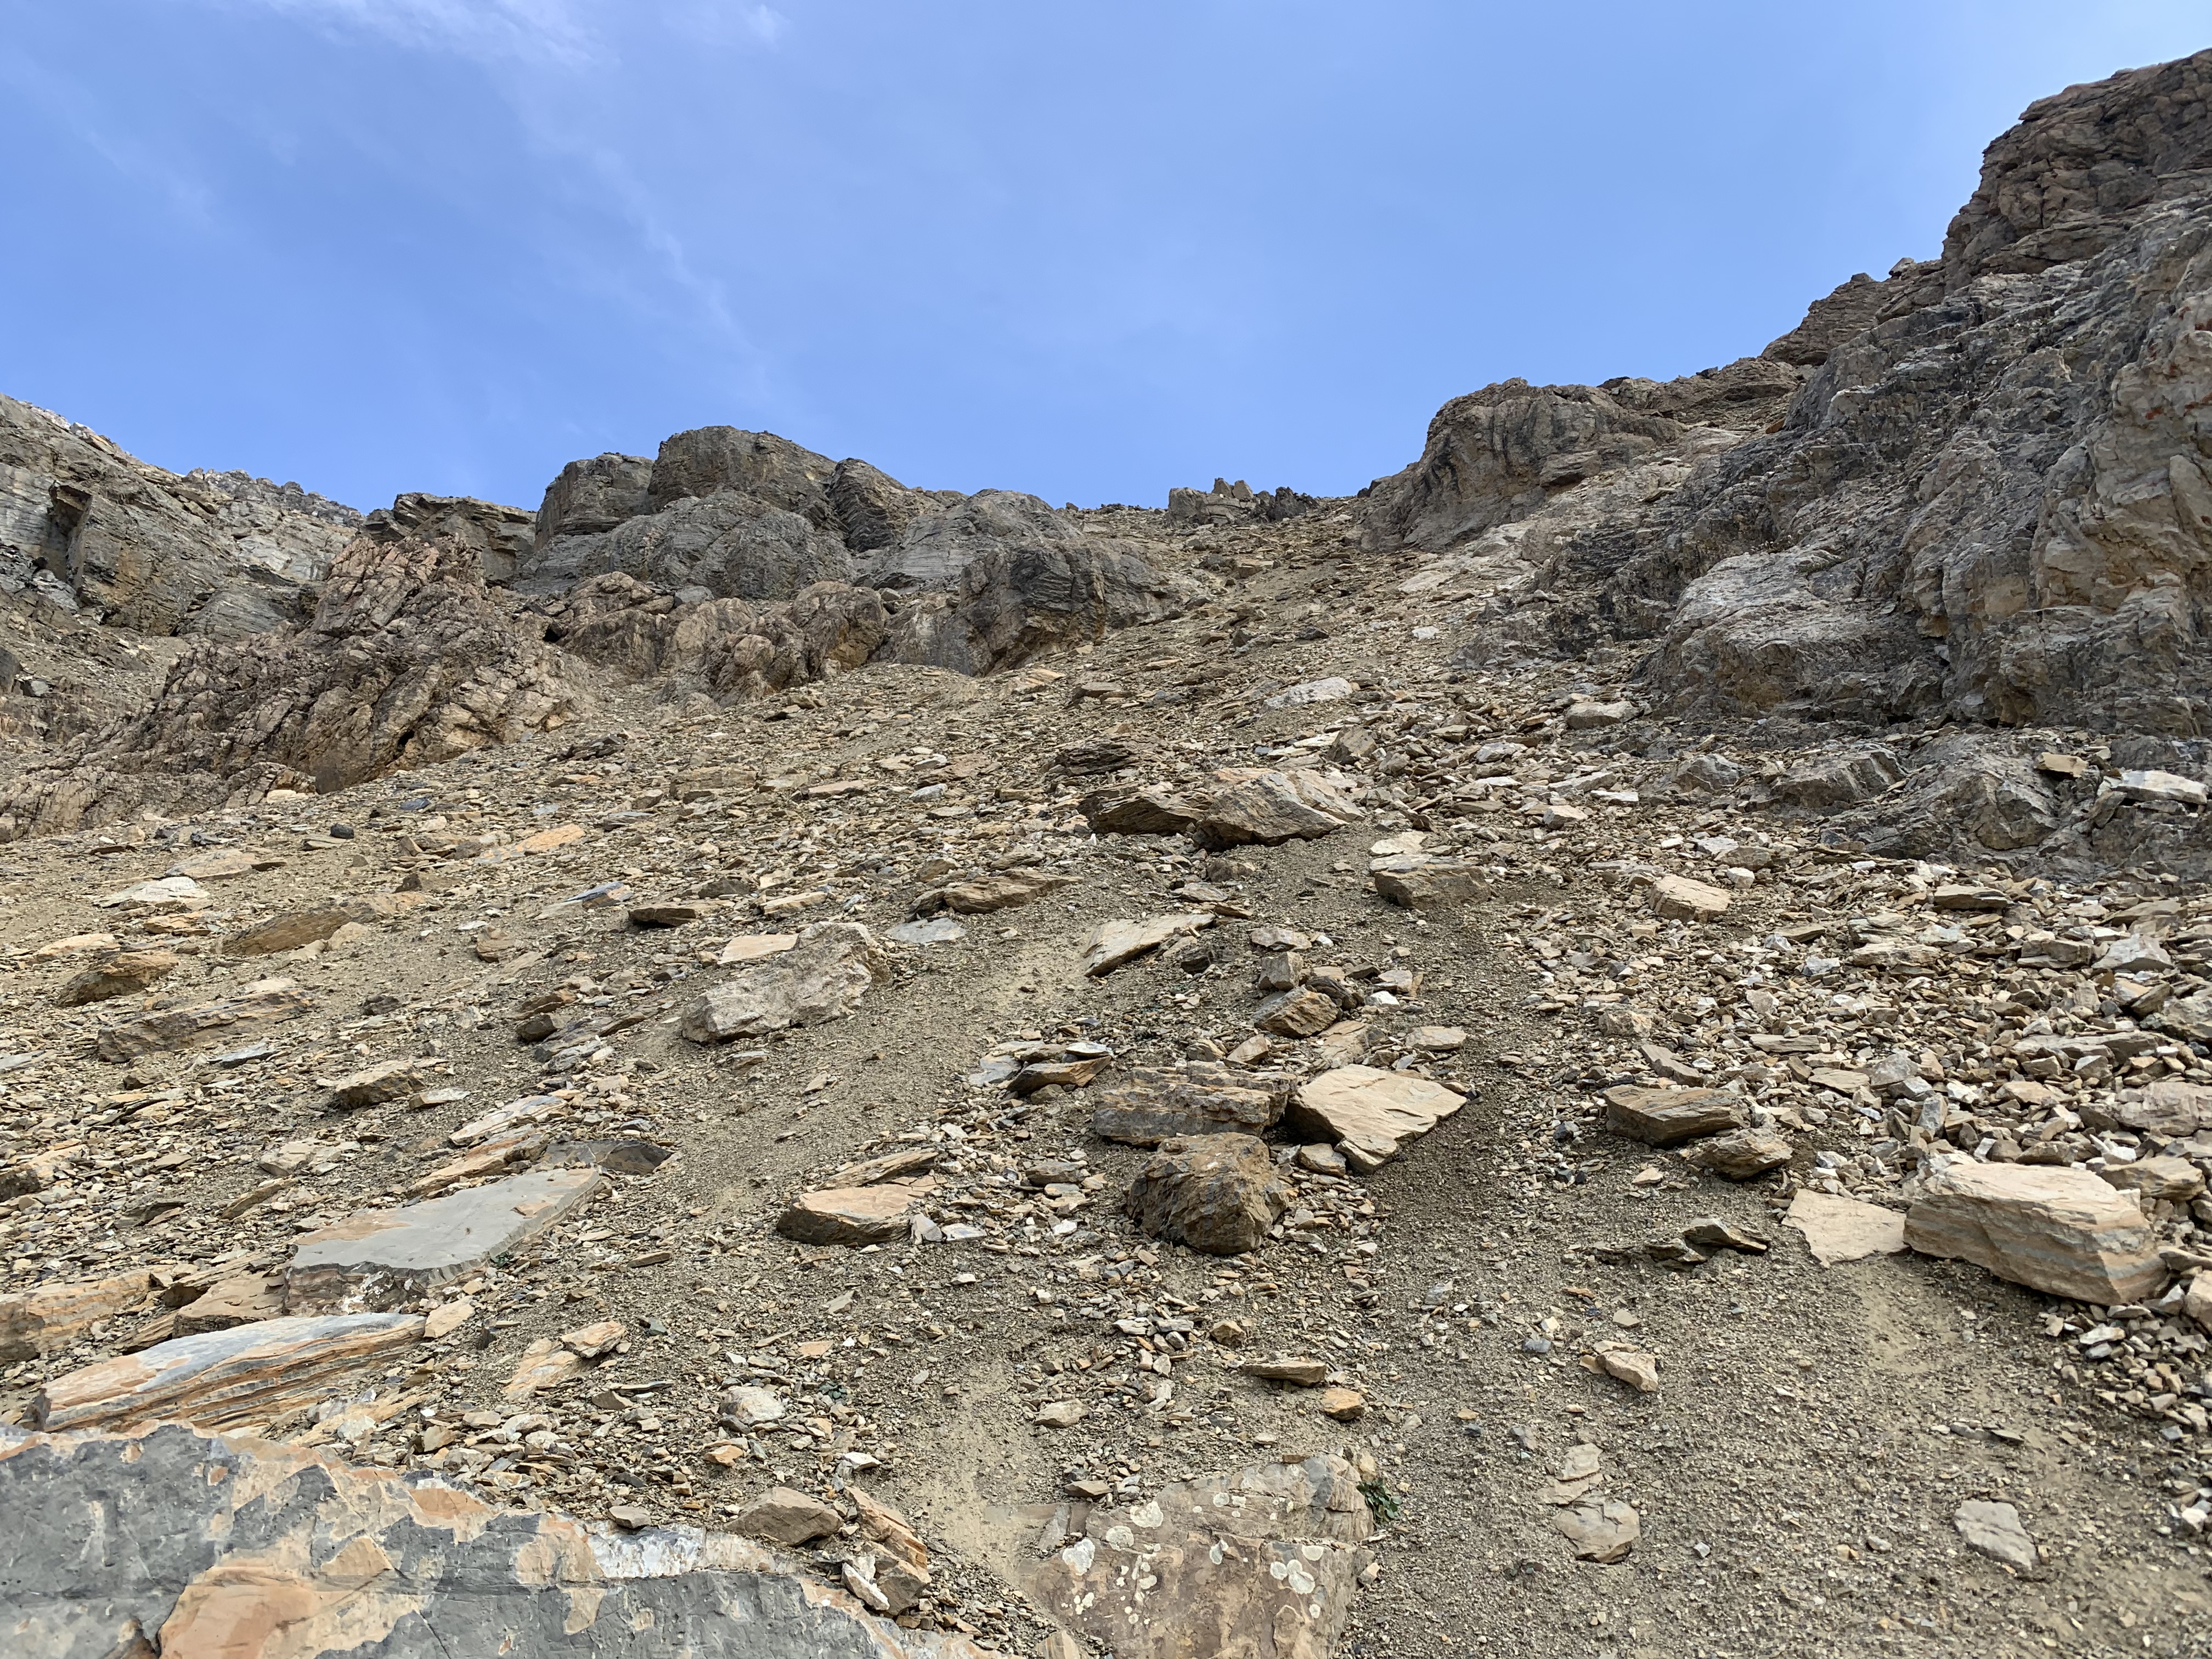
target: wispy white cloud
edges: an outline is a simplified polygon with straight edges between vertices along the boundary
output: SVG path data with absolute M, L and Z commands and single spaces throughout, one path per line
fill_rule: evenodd
M 366 31 L 410 47 L 454 52 L 475 58 L 516 60 L 580 67 L 595 60 L 602 52 L 601 40 L 576 0 L 228 0 L 233 7 L 271 11 L 318 21 L 331 27 Z

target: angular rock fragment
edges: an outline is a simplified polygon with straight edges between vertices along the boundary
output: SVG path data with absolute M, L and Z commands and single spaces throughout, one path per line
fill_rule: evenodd
M 936 1187 L 935 1179 L 926 1176 L 915 1181 L 890 1181 L 866 1186 L 818 1190 L 800 1194 L 777 1218 L 776 1231 L 784 1237 L 803 1243 L 858 1246 L 888 1243 L 907 1234 L 907 1218 L 920 1200 Z
M 1640 1539 L 1640 1518 L 1635 1508 L 1622 1500 L 1592 1498 L 1554 1512 L 1553 1525 L 1571 1544 L 1577 1559 L 1604 1565 L 1615 1565 L 1627 1559 Z
M 281 1275 L 246 1273 L 220 1279 L 198 1297 L 176 1311 L 170 1328 L 175 1336 L 187 1336 L 277 1318 L 286 1313 Z
M 1221 786 L 1210 791 L 1202 817 L 1191 828 L 1191 835 L 1202 847 L 1215 849 L 1254 843 L 1273 845 L 1293 839 L 1314 839 L 1331 834 L 1363 816 L 1360 808 L 1351 798 L 1309 771 L 1291 772 L 1231 769 L 1215 775 Z
M 1691 1088 L 1654 1088 L 1625 1084 L 1606 1091 L 1605 1127 L 1612 1133 L 1657 1147 L 1671 1146 L 1692 1139 L 1741 1127 L 1746 1110 L 1742 1098 L 1719 1090 Z
M 0 1364 L 35 1358 L 68 1346 L 94 1324 L 143 1304 L 152 1286 L 152 1276 L 142 1268 L 88 1281 L 46 1285 L 0 1297 Z
M 175 970 L 180 959 L 172 951 L 158 949 L 118 951 L 67 981 L 55 995 L 56 1006 L 77 1006 L 137 993 Z
M 1954 1513 L 1954 1527 L 1969 1548 L 2021 1571 L 2033 1571 L 2040 1563 L 2036 1545 L 2021 1522 L 2016 1507 L 2008 1503 L 1973 1500 L 1961 1504 Z
M 858 923 L 824 921 L 806 927 L 791 949 L 738 973 L 705 993 L 684 1012 L 681 1035 L 695 1042 L 709 1043 L 841 1018 L 852 1012 L 872 987 L 889 981 L 889 960 L 868 928 Z
M 1394 1072 L 1352 1064 L 1328 1071 L 1298 1086 L 1285 1113 L 1285 1126 L 1304 1137 L 1358 1149 L 1372 1159 L 1387 1159 L 1399 1155 L 1407 1142 L 1426 1133 L 1461 1109 L 1465 1097 L 1413 1073 Z
M 349 1377 L 390 1366 L 394 1354 L 422 1340 L 424 1321 L 417 1315 L 366 1313 L 317 1317 L 284 1317 L 171 1340 L 137 1353 L 101 1362 L 49 1382 L 33 1401 L 32 1415 L 39 1427 L 50 1431 L 123 1426 L 163 1419 L 179 1419 L 210 1429 L 264 1423 L 337 1393 Z
M 1279 1357 L 1244 1362 L 1238 1369 L 1246 1374 L 1265 1380 L 1279 1382 L 1302 1388 L 1317 1388 L 1326 1382 L 1331 1369 L 1327 1362 L 1317 1358 L 1300 1357 Z
M 1233 1133 L 1257 1136 L 1264 1133 L 1281 1115 L 1287 1097 L 1287 1079 L 1195 1062 L 1179 1072 L 1139 1068 L 1097 1095 L 1090 1127 L 1100 1139 L 1152 1147 L 1179 1136 Z
M 491 1259 L 550 1228 L 599 1190 L 605 1180 L 595 1170 L 570 1168 L 531 1172 L 410 1206 L 361 1212 L 336 1225 L 301 1236 L 284 1276 L 287 1307 L 294 1312 L 379 1310 L 411 1301 L 432 1287 L 465 1277 Z
M 1748 1181 L 1788 1164 L 1792 1156 L 1789 1142 L 1779 1135 L 1747 1128 L 1698 1142 L 1684 1157 L 1689 1164 L 1734 1181 Z
M 945 910 L 965 915 L 987 914 L 1022 905 L 1068 885 L 1073 878 L 1036 870 L 1013 870 L 948 884 L 923 894 L 912 905 L 912 913 L 919 918 Z
M 405 1098 L 420 1091 L 424 1081 L 421 1062 L 408 1058 L 384 1062 L 328 1083 L 331 1107 L 341 1109 L 359 1109 Z
M 185 1050 L 230 1038 L 238 1028 L 292 1018 L 306 1012 L 313 1005 L 295 980 L 278 978 L 248 983 L 235 996 L 149 1012 L 102 1029 L 97 1038 L 97 1051 L 102 1059 L 115 1061 L 134 1060 L 151 1054 Z
M 1375 890 L 1388 902 L 1409 909 L 1445 909 L 1473 903 L 1484 893 L 1484 878 L 1478 866 L 1461 860 L 1417 856 L 1407 860 L 1378 860 L 1370 871 Z
M 1094 834 L 1179 835 L 1192 828 L 1203 814 L 1203 805 L 1163 787 L 1103 790 L 1084 797 L 1078 806 Z
M 1814 1256 L 1823 1266 L 1863 1259 L 1873 1255 L 1901 1253 L 1906 1247 L 1905 1213 L 1857 1200 L 1801 1189 L 1794 1195 L 1784 1224 L 1802 1233 Z
M 1969 1260 L 2004 1279 L 2054 1294 L 2103 1306 L 2147 1300 L 2168 1277 L 2135 1194 L 2119 1191 L 2087 1170 L 2070 1167 L 1984 1164 L 1954 1158 L 1929 1172 L 1905 1218 L 1905 1243 L 1920 1254 Z
M 1268 1000 L 1254 1013 L 1253 1024 L 1260 1029 L 1279 1036 L 1299 1038 L 1317 1035 L 1335 1023 L 1340 1012 L 1335 1000 L 1320 991 L 1293 987 Z
M 1727 912 L 1731 900 L 1724 890 L 1687 877 L 1662 876 L 1653 883 L 1650 890 L 1653 912 L 1662 917 L 1705 921 L 1717 919 Z
M 1116 920 L 1100 923 L 1087 938 L 1083 947 L 1083 971 L 1088 977 L 1103 977 L 1174 939 L 1192 933 L 1213 924 L 1213 915 L 1200 912 L 1164 915 L 1142 922 Z
M 1135 1179 L 1123 1206 L 1144 1233 L 1208 1254 L 1234 1256 L 1257 1248 L 1293 1200 L 1264 1144 L 1249 1134 L 1221 1133 L 1182 1137 L 1163 1142 Z
M 793 1547 L 836 1533 L 844 1523 L 837 1510 L 821 1500 L 787 1486 L 777 1486 L 744 1506 L 732 1520 L 732 1526 L 743 1534 Z

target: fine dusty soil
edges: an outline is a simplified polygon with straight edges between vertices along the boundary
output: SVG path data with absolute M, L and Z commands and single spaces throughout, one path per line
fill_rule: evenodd
M 1632 1006 L 1680 1063 L 1733 1064 L 1749 984 L 1781 999 L 1765 1025 L 1846 1055 L 1910 1041 L 1965 1068 L 2013 1013 L 2106 1019 L 2063 983 L 2011 1006 L 1985 964 L 1948 956 L 1900 989 L 1860 973 L 1796 979 L 1756 956 L 1767 937 L 1881 907 L 1934 874 L 1821 847 L 1820 827 L 1732 798 L 1669 794 L 1668 765 L 1702 745 L 1758 763 L 1790 733 L 1682 728 L 1649 716 L 1576 733 L 1556 718 L 1562 698 L 1620 695 L 1625 661 L 1451 672 L 1444 603 L 1397 592 L 1413 557 L 1362 555 L 1334 507 L 1299 520 L 1156 543 L 1163 568 L 1209 563 L 1229 595 L 1192 616 L 987 679 L 880 666 L 733 710 L 634 702 L 585 726 L 325 797 L 5 848 L 0 1054 L 46 1057 L 0 1075 L 7 1159 L 77 1148 L 0 1220 L 15 1286 L 149 1263 L 271 1270 L 296 1235 L 405 1191 L 452 1156 L 451 1131 L 504 1100 L 559 1090 L 564 1135 L 641 1135 L 678 1153 L 464 1285 L 475 1315 L 374 1387 L 400 1409 L 351 1437 L 354 1454 L 595 1518 L 620 1505 L 712 1528 L 767 1486 L 864 1485 L 909 1515 L 932 1549 L 934 1586 L 915 1617 L 1026 1655 L 1048 1634 L 1012 1576 L 1033 1542 L 1006 1511 L 1093 1479 L 1127 1494 L 1273 1457 L 1333 1451 L 1358 1464 L 1386 1524 L 1340 1650 L 1358 1655 L 2212 1654 L 2212 1556 L 2180 1514 L 2211 1481 L 2201 1433 L 2125 1399 L 2130 1380 L 2079 1358 L 2088 1310 L 1911 1253 L 1820 1267 L 1780 1214 L 1808 1181 L 1902 1205 L 1850 1111 L 1807 1113 L 1783 1171 L 1736 1184 L 1599 1128 L 1599 1088 L 1656 1078 L 1631 1036 L 1606 1036 L 1592 1009 Z M 1255 1253 L 1219 1259 L 1142 1236 L 1118 1208 L 1146 1152 L 1091 1136 L 1085 1088 L 1018 1097 L 973 1076 L 998 1044 L 1097 1042 L 1114 1052 L 1099 1080 L 1244 1042 L 1256 1007 L 1255 928 L 1304 933 L 1310 963 L 1421 976 L 1322 1042 L 1283 1040 L 1267 1064 L 1297 1073 L 1402 1059 L 1468 1096 L 1467 1108 L 1370 1175 L 1293 1174 L 1300 1209 Z M 961 939 L 889 945 L 893 972 L 842 1019 L 707 1048 L 678 1030 L 728 939 L 839 917 L 887 935 L 947 876 L 1000 867 L 1058 871 L 1068 884 L 1017 908 L 960 917 Z M 1093 836 L 1060 752 L 1107 737 L 1133 747 L 1132 781 L 1197 777 L 1224 765 L 1344 764 L 1367 817 L 1322 838 L 1206 854 L 1180 836 Z M 774 1231 L 788 1201 L 864 1155 L 927 1144 L 941 1153 L 927 1213 L 974 1236 L 860 1249 L 793 1244 Z M 310 1012 L 210 1046 L 112 1064 L 92 1053 L 96 1031 L 148 1003 L 216 997 L 272 974 L 298 981 Z M 1620 862 L 1687 860 L 1700 834 L 1770 846 L 1776 855 L 1712 923 L 1656 918 Z M 1368 878 L 1370 844 L 1414 828 L 1480 868 L 1478 897 L 1418 914 L 1384 902 Z M 97 931 L 177 951 L 182 965 L 143 995 L 58 1010 L 54 994 L 83 963 L 41 946 Z M 1600 1492 L 1636 1510 L 1641 1536 L 1615 1565 L 1577 1560 L 1547 1495 L 1574 1445 L 1601 1452 Z M 161 936 L 93 903 L 216 845 L 264 850 L 270 867 L 221 880 Z M 518 1407 L 500 1393 L 527 1344 L 602 1318 L 623 1322 L 628 1346 L 585 1376 Z M 1495 801 L 1444 800 L 1389 758 L 1412 731 L 1468 761 L 1486 740 L 1522 741 Z M 379 893 L 393 913 L 279 957 L 234 959 L 224 937 L 270 917 Z M 1100 979 L 1079 966 L 1099 922 L 1212 908 L 1212 927 Z M 527 1004 L 566 986 L 574 1011 L 639 1016 L 590 1052 L 542 1058 L 514 1034 Z M 327 1079 L 410 1055 L 465 1099 L 331 1110 Z M 45 1381 L 129 1346 L 149 1310 L 5 1371 L 0 1406 L 21 1416 Z M 1352 1423 L 1237 1366 L 1263 1354 L 1317 1354 L 1364 1399 Z M 1953 1518 L 1972 1498 L 2014 1504 L 2043 1559 L 2022 1570 L 1971 1551 Z M 1678 1272 L 1639 1249 L 1709 1217 L 1766 1242 Z M 678 928 L 641 927 L 578 895 L 617 882 L 641 901 L 720 896 L 727 908 Z M 2194 902 L 2177 884 L 2048 884 L 2051 905 Z M 716 1420 L 720 1389 L 748 1380 L 776 1389 L 791 1416 L 748 1431 Z M 1583 1362 L 1611 1338 L 1656 1356 L 1660 1387 L 1644 1395 Z M 289 1184 L 232 1216 L 273 1146 L 316 1143 Z M 2199 1377 L 2203 1340 L 2148 1318 L 2142 1352 Z M 1040 1161 L 1079 1163 L 1095 1178 L 1079 1204 L 1023 1184 Z M 1270 692 L 1334 675 L 1358 688 L 1338 701 L 1267 708 Z M 526 1410 L 550 1433 L 532 1449 L 477 1433 Z M 1457 1050 L 1414 1048 L 1411 1030 L 1463 1030 Z M 2170 1073 L 2206 1079 L 2203 1054 L 2172 1044 Z M 1802 1080 L 1776 1073 L 1769 1099 L 1813 1104 Z M 1087 1407 L 1073 1429 L 1034 1420 L 1060 1400 Z M 433 1450 L 424 1428 L 495 1414 Z M 538 852 L 522 838 L 567 824 L 584 833 Z M 2017 884 L 2033 870 L 1954 872 Z

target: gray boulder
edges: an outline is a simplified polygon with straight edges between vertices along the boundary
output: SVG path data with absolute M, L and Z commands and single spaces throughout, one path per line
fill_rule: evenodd
M 894 545 L 917 520 L 964 501 L 957 492 L 935 492 L 908 488 L 864 460 L 848 459 L 838 463 L 827 490 L 845 542 L 857 555 Z
M 818 528 L 835 536 L 838 524 L 826 489 L 836 469 L 828 459 L 775 434 L 716 425 L 672 434 L 662 443 L 652 469 L 648 498 L 656 513 L 687 497 L 705 497 L 723 490 L 734 490 L 804 518 Z
M 556 589 L 580 579 L 619 571 L 665 591 L 744 599 L 789 599 L 813 581 L 850 580 L 853 562 L 843 543 L 803 515 L 734 489 L 722 489 L 702 497 L 684 497 L 663 510 L 629 520 L 598 535 L 562 535 L 538 550 L 528 565 L 525 586 L 534 590 Z

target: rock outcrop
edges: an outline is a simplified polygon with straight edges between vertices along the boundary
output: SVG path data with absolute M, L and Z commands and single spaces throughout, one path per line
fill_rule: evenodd
M 363 521 L 359 513 L 293 485 L 201 470 L 181 477 L 138 460 L 99 434 L 27 404 L 0 396 L 0 594 L 33 591 L 64 606 L 144 634 L 232 639 L 298 620 L 302 599 Z
M 325 791 L 563 724 L 591 700 L 590 676 L 580 659 L 547 646 L 511 597 L 486 586 L 483 555 L 493 534 L 454 534 L 452 526 L 483 523 L 473 505 L 413 498 L 419 519 L 441 531 L 423 540 L 392 527 L 353 539 L 330 572 L 307 625 L 233 643 L 200 641 L 175 665 L 151 708 L 0 791 L 0 840 L 106 823 L 147 808 L 182 811 L 264 797 L 271 790 Z
M 1521 648 L 1568 653 L 1608 635 L 1656 642 L 1646 679 L 1675 709 L 1746 714 L 1778 710 L 1880 720 L 1939 712 L 1959 719 L 2181 733 L 2203 728 L 2212 667 L 2204 610 L 2212 595 L 2212 500 L 2201 405 L 2212 399 L 2212 116 L 2205 112 L 2212 52 L 2067 91 L 2037 104 L 1987 152 L 1981 186 L 1954 222 L 1940 260 L 1901 264 L 1886 281 L 1846 283 L 1761 356 L 1715 373 L 1745 393 L 1708 401 L 1709 416 L 1741 435 L 1701 453 L 1685 442 L 1682 381 L 1638 398 L 1623 386 L 1534 388 L 1510 382 L 1446 404 L 1415 467 L 1374 486 L 1364 522 L 1370 544 L 1440 549 L 1533 520 L 1510 542 L 1528 579 L 1477 627 L 1470 663 Z M 1762 415 L 1821 353 L 1774 431 L 1743 416 Z M 1608 470 L 1635 475 L 1633 492 L 1591 488 Z

